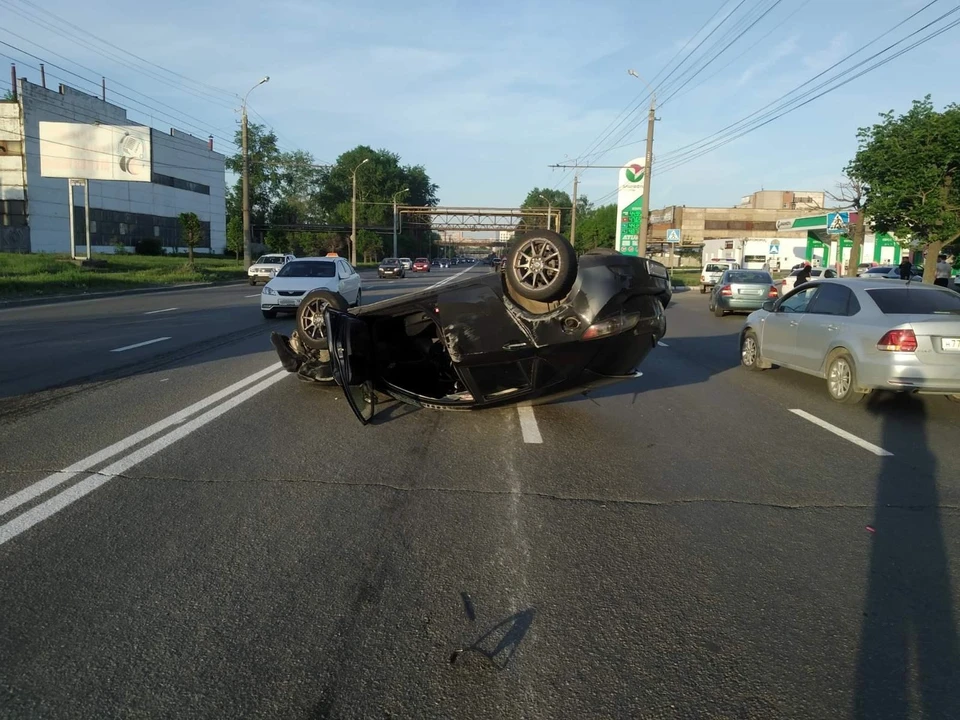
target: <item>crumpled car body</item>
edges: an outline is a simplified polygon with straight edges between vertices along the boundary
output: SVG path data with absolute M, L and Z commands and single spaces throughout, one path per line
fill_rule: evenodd
M 536 306 L 513 299 L 501 273 L 470 274 L 456 281 L 347 311 L 325 310 L 327 349 L 308 349 L 295 333 L 290 338 L 274 333 L 272 340 L 285 368 L 305 379 L 340 386 L 357 416 L 364 424 L 374 416 L 377 393 L 420 407 L 454 410 L 543 402 L 638 376 L 636 369 L 666 332 L 666 323 L 661 298 L 670 287 L 664 265 L 628 255 L 587 255 L 581 257 L 576 281 L 563 301 Z

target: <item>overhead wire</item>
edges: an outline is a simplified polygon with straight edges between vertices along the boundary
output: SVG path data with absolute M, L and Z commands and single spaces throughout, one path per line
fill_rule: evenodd
M 679 158 L 668 162 L 666 168 L 662 169 L 660 173 L 668 172 L 724 146 L 735 140 L 768 124 L 791 112 L 796 110 L 872 71 L 886 64 L 917 47 L 960 25 L 960 18 L 933 32 L 894 54 L 877 62 L 873 65 L 802 102 L 794 107 L 790 107 L 758 124 L 729 137 L 711 147 L 705 149 L 695 155 L 685 158 Z
M 145 60 L 136 55 L 73 24 L 60 19 L 41 8 L 25 0 L 19 1 L 38 9 L 52 20 L 57 22 L 65 28 L 55 26 L 45 17 L 39 17 L 27 10 L 13 6 L 8 0 L 0 0 L 0 3 L 19 16 L 67 39 L 77 45 L 120 64 L 124 67 L 130 69 L 130 62 L 117 53 L 123 53 L 140 61 L 148 63 L 180 78 L 179 80 L 172 80 L 152 70 L 136 67 L 137 71 L 157 81 L 216 105 L 229 108 L 235 107 L 236 101 L 240 99 L 237 94 L 204 84 Z M 77 32 L 93 38 L 111 50 L 105 50 L 94 46 L 81 40 Z M 201 90 L 184 85 L 184 80 L 208 88 Z M 229 104 L 226 99 L 211 96 L 210 90 L 230 98 Z
M 663 158 L 670 163 L 699 154 L 702 150 L 735 134 L 739 137 L 746 133 L 736 134 L 751 125 L 756 125 L 755 129 L 769 123 L 763 121 L 773 115 L 779 117 L 787 113 L 781 111 L 814 93 L 880 56 L 960 10 L 959 5 L 854 65 L 845 69 L 799 95 L 792 97 L 796 92 L 830 72 L 903 25 L 938 1 L 933 0 L 926 5 L 895 26 L 791 90 L 745 117 L 700 140 L 665 153 Z M 872 66 L 868 71 L 874 69 L 903 54 L 902 50 L 884 61 Z M 925 42 L 953 27 L 953 23 L 929 36 L 924 41 Z M 810 103 L 808 100 L 787 111 L 789 112 Z M 921 42 L 910 46 L 907 50 L 915 48 Z M 820 93 L 810 100 L 820 97 L 827 93 Z M 846 84 L 849 80 L 827 91 Z M 863 73 L 859 73 L 854 77 L 860 77 Z

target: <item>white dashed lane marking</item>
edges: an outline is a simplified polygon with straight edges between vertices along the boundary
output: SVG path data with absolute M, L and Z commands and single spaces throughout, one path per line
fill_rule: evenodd
M 812 423 L 817 425 L 830 432 L 880 457 L 890 457 L 894 454 L 869 442 L 815 416 L 800 409 L 792 409 L 789 411 Z
M 167 337 L 161 337 L 122 347 L 111 350 L 113 353 L 123 352 L 161 342 L 171 339 L 168 335 Z
M 533 409 L 531 406 L 519 406 L 518 411 L 523 439 L 525 443 L 532 444 L 542 444 L 542 439 Z

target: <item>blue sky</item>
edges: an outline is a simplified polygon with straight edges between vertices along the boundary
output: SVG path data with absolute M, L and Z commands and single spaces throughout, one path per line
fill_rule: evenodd
M 55 64 L 98 81 L 101 74 L 152 99 L 121 91 L 183 119 L 181 123 L 113 96 L 137 120 L 162 128 L 174 125 L 195 134 L 233 137 L 239 102 L 160 82 L 133 59 L 98 55 L 88 31 L 161 66 L 203 83 L 242 94 L 264 74 L 272 79 L 249 96 L 252 118 L 272 125 L 285 149 L 304 148 L 325 162 L 359 143 L 391 149 L 407 163 L 422 164 L 439 186 L 442 205 L 517 206 L 533 185 L 571 189 L 570 174 L 547 167 L 584 154 L 626 107 L 642 103 L 642 83 L 625 72 L 632 67 L 650 81 L 694 37 L 675 65 L 713 26 L 693 35 L 721 6 L 721 0 L 589 0 L 442 1 L 414 2 L 292 0 L 191 3 L 175 0 L 147 22 L 127 4 L 97 0 L 0 0 L 0 39 L 46 59 L 49 82 L 63 81 L 89 91 L 90 85 L 50 65 Z M 747 0 L 700 50 L 740 20 L 774 9 L 659 110 L 651 194 L 654 207 L 672 204 L 728 206 L 758 189 L 833 189 L 856 146 L 856 128 L 874 122 L 879 111 L 903 108 L 929 92 L 938 106 L 960 99 L 956 49 L 960 44 L 959 26 L 856 81 L 701 158 L 666 171 L 670 151 L 707 136 L 757 110 L 882 33 L 897 28 L 875 46 L 878 50 L 951 9 L 953 0 L 940 0 L 908 25 L 903 20 L 930 0 Z M 599 147 L 610 148 L 620 133 L 639 124 L 618 143 L 637 142 L 601 155 L 594 162 L 613 166 L 642 154 L 645 123 L 642 110 Z M 615 170 L 593 169 L 582 173 L 581 191 L 598 200 L 616 188 Z M 1 61 L 17 58 L 21 75 L 38 82 L 34 59 L 0 44 Z M 78 29 L 60 34 L 52 31 L 58 20 Z M 741 0 L 727 0 L 717 20 Z

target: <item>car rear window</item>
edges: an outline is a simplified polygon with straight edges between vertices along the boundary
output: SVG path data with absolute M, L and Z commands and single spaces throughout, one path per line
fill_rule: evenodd
M 331 261 L 290 261 L 277 273 L 277 277 L 286 277 L 329 278 L 336 277 L 336 270 L 335 263 Z
M 867 293 L 884 314 L 960 314 L 960 294 L 949 291 L 937 290 L 930 288 L 914 288 L 905 287 L 899 288 L 866 290 Z
M 728 275 L 728 280 L 733 283 L 754 284 L 772 284 L 772 278 L 768 273 L 762 272 L 736 271 L 731 271 Z
M 708 264 L 705 268 L 705 272 L 723 272 L 727 270 L 729 266 L 725 265 L 713 264 Z

